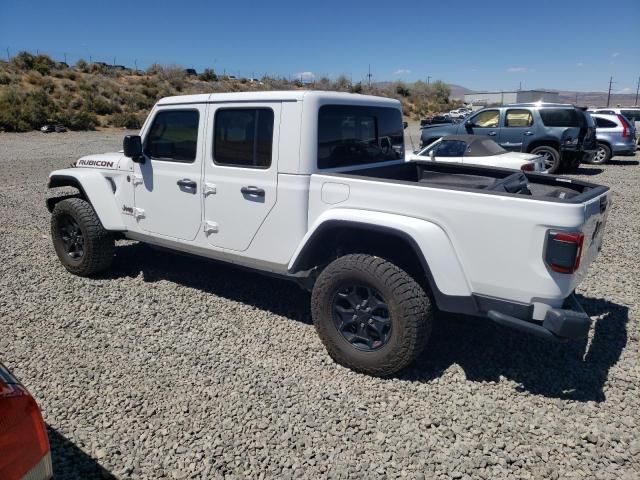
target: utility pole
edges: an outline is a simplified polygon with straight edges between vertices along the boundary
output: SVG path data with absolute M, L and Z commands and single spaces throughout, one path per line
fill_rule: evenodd
M 113 64 L 115 67 L 116 62 L 116 58 L 114 55 L 113 60 Z
M 611 75 L 610 79 L 608 93 L 607 101 L 607 105 L 605 106 L 609 107 L 610 105 L 610 100 L 612 85 L 614 83 L 612 79 L 613 78 Z
M 520 81 L 519 84 L 519 91 L 523 90 L 522 89 L 522 81 Z
M 430 79 L 432 78 L 431 76 L 427 76 L 427 85 L 430 85 Z
M 640 78 L 639 76 L 638 80 L 636 92 L 635 102 L 634 105 L 637 106 L 638 104 L 638 98 L 640 91 Z
M 577 107 L 578 103 L 578 92 L 576 92 L 575 97 L 575 104 Z
M 6 48 L 7 56 L 7 61 L 10 61 L 10 52 L 9 47 Z
M 135 72 L 137 73 L 138 69 L 137 64 L 137 59 L 134 59 Z
M 64 62 L 66 65 L 67 61 L 67 55 L 65 51 L 64 56 Z
M 369 63 L 368 69 L 368 73 L 367 75 L 368 79 L 368 83 L 369 89 L 371 86 L 371 79 L 372 75 L 371 72 L 371 67 Z

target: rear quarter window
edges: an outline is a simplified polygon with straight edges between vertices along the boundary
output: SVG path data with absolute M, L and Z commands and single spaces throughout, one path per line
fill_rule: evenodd
M 557 109 L 553 108 L 541 108 L 539 112 L 541 119 L 545 126 L 554 127 L 581 127 L 585 125 L 585 120 L 581 112 L 577 110 L 568 108 Z
M 343 105 L 325 105 L 319 108 L 318 119 L 318 168 L 322 169 L 342 167 L 382 162 L 404 158 L 404 131 L 401 112 L 398 108 Z
M 595 123 L 597 128 L 613 128 L 618 127 L 616 123 L 607 119 L 596 117 L 595 119 Z

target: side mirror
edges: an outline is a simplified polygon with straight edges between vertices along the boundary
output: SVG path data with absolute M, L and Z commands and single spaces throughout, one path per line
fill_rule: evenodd
M 432 161 L 435 160 L 435 149 L 431 149 L 429 152 L 429 156 Z
M 468 120 L 464 122 L 464 124 L 466 128 L 473 128 L 475 125 L 472 121 Z
M 403 123 L 403 127 L 405 130 L 408 126 L 408 122 L 404 121 Z
M 140 163 L 144 163 L 144 158 L 143 154 L 142 149 L 141 137 L 137 135 L 126 135 L 123 141 L 123 145 L 124 155 L 130 158 L 135 162 Z

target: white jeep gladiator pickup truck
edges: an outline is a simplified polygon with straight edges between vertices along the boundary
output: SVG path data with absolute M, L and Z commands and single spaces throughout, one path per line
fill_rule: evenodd
M 586 337 L 591 322 L 572 295 L 600 248 L 609 205 L 608 188 L 566 178 L 488 167 L 428 162 L 405 162 L 402 114 L 399 101 L 365 95 L 310 91 L 189 95 L 161 99 L 153 109 L 138 135 L 124 138 L 124 152 L 92 155 L 79 159 L 74 167 L 51 172 L 48 187 L 74 187 L 78 192 L 48 198 L 53 242 L 58 257 L 69 272 L 86 277 L 109 268 L 114 254 L 114 239 L 125 238 L 226 262 L 293 279 L 311 291 L 313 324 L 331 356 L 338 362 L 360 372 L 382 376 L 392 375 L 415 360 L 429 338 L 434 310 L 476 316 L 556 341 Z

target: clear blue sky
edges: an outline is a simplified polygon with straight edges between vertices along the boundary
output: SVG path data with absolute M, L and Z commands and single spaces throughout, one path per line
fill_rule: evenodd
M 365 78 L 370 63 L 374 81 L 400 79 L 408 81 L 430 77 L 474 89 L 514 89 L 522 82 L 523 88 L 549 88 L 579 90 L 606 90 L 610 74 L 614 76 L 614 92 L 635 91 L 640 69 L 640 0 L 595 1 L 591 0 L 536 0 L 378 1 L 279 1 L 131 0 L 73 1 L 0 0 L 0 57 L 22 50 L 45 52 L 60 60 L 66 52 L 69 64 L 83 58 L 122 64 L 144 68 L 152 63 L 179 64 L 200 70 L 208 66 L 235 75 L 260 76 L 265 73 L 291 76 L 306 72 L 334 77 L 343 73 L 357 81 Z

